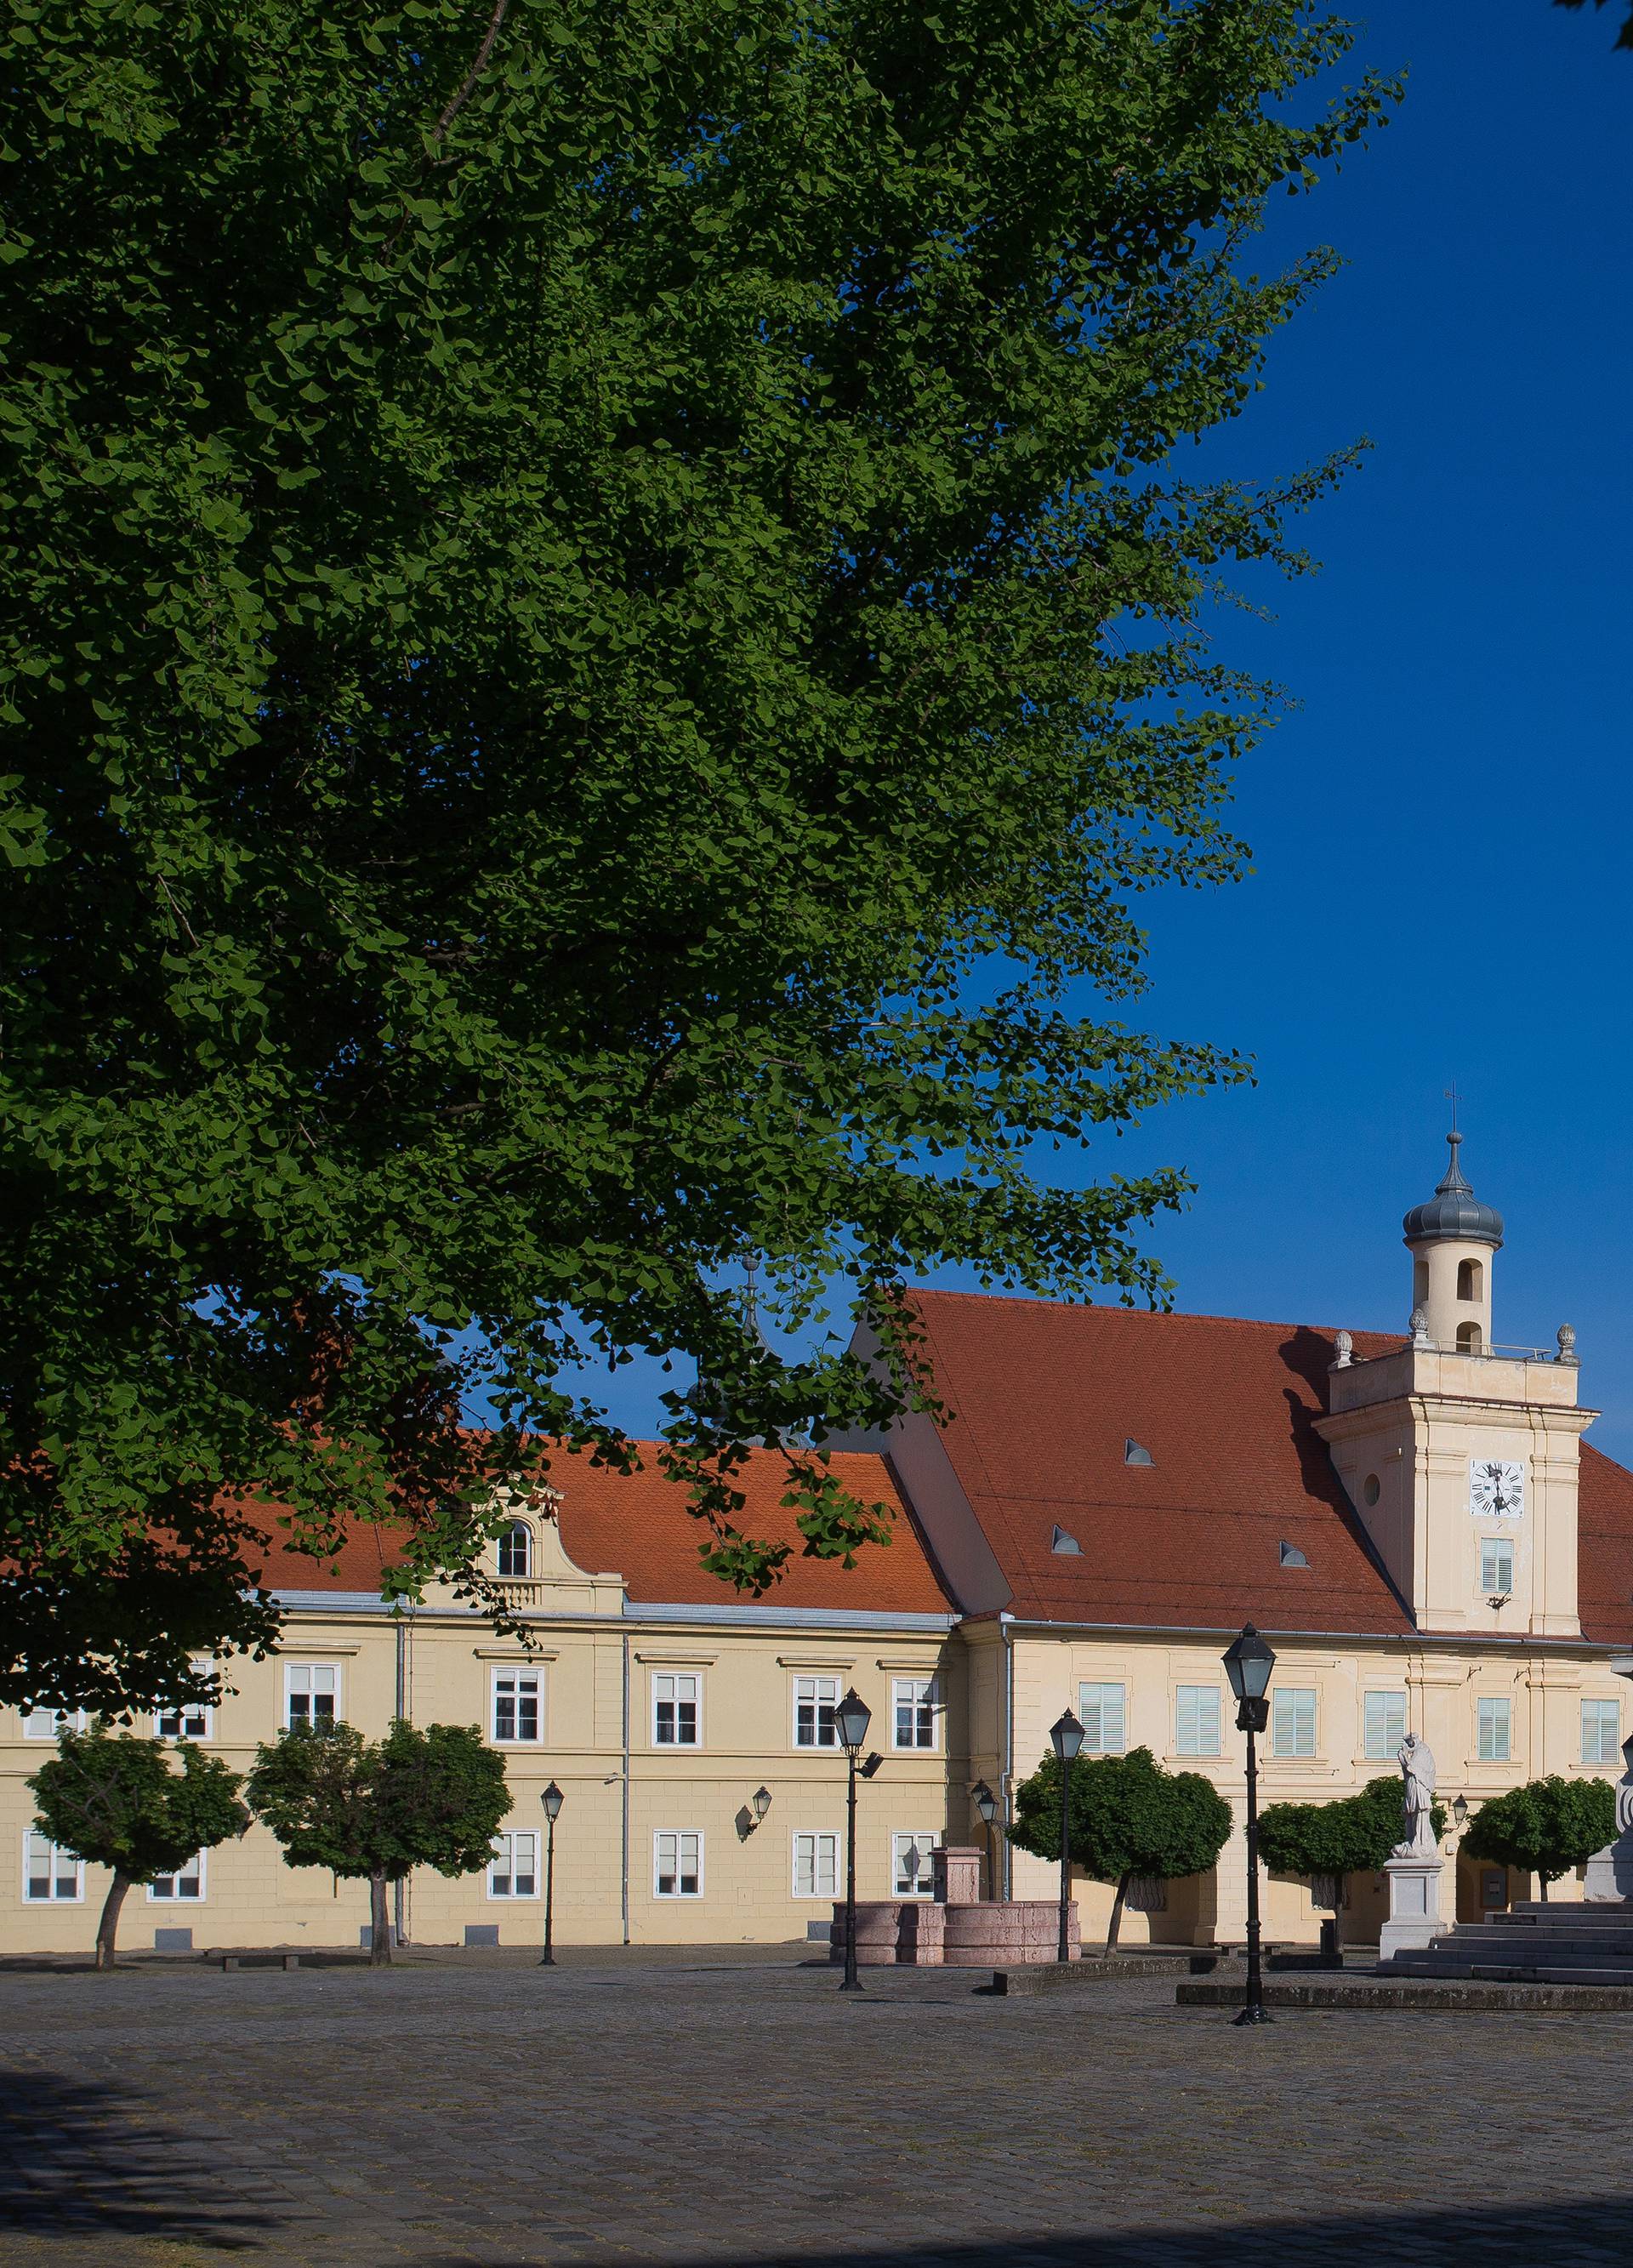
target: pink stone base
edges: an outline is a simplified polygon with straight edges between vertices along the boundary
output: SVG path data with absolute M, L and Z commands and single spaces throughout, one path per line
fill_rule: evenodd
M 859 1965 L 1013 1966 L 1055 1962 L 1058 1942 L 1058 1905 L 1047 1900 L 947 1905 L 922 1902 L 858 1902 L 857 1911 L 857 1957 Z M 842 1962 L 844 1953 L 844 1904 L 835 1902 L 830 1962 Z M 1075 1907 L 1069 1913 L 1069 1958 L 1081 1957 L 1080 1925 Z

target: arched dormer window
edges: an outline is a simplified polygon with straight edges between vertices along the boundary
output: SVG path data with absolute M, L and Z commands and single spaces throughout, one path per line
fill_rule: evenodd
M 1471 1259 L 1464 1259 L 1458 1263 L 1456 1295 L 1460 1301 L 1479 1301 L 1482 1297 L 1482 1270 L 1481 1263 Z
M 1482 1351 L 1482 1336 L 1480 1326 L 1473 1322 L 1466 1322 L 1458 1326 L 1456 1342 L 1458 1351 L 1467 1353 L 1476 1353 Z
M 497 1572 L 501 1578 L 524 1578 L 531 1575 L 533 1540 L 531 1528 L 526 1521 L 516 1520 L 497 1541 Z

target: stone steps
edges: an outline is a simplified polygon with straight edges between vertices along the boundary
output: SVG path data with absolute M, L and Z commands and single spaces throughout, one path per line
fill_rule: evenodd
M 1475 1924 L 1463 1924 L 1438 1935 L 1426 1947 L 1404 1949 L 1378 1965 L 1379 1977 L 1466 1978 L 1480 1981 L 1633 1986 L 1633 1907 L 1537 1901 Z

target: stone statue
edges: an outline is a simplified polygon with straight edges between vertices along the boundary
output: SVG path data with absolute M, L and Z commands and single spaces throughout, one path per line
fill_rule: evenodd
M 1633 1735 L 1622 1745 L 1625 1771 L 1615 1788 L 1615 1818 L 1619 1839 L 1633 1834 Z
M 1435 1761 L 1427 1743 L 1416 1734 L 1409 1732 L 1396 1755 L 1403 1777 L 1403 1818 L 1404 1837 L 1390 1855 L 1398 1858 L 1430 1858 L 1438 1855 L 1431 1808 L 1437 1786 Z

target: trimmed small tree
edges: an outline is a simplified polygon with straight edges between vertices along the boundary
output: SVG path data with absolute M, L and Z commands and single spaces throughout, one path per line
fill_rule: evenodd
M 381 1742 L 367 1743 L 356 1727 L 344 1722 L 291 1728 L 259 1748 L 246 1790 L 254 1811 L 277 1838 L 289 1866 L 324 1867 L 341 1878 L 369 1881 L 371 1962 L 379 1966 L 393 1957 L 386 1889 L 423 1864 L 449 1877 L 481 1871 L 489 1860 L 493 1837 L 511 1808 L 504 1758 L 485 1744 L 476 1727 L 434 1725 L 423 1729 L 397 1719 Z
M 80 1859 L 114 1870 L 97 1930 L 95 1958 L 99 1970 L 114 1966 L 117 1926 L 128 1889 L 179 1871 L 194 1855 L 243 1833 L 251 1816 L 239 1799 L 240 1776 L 187 1742 L 173 1749 L 159 1741 L 114 1731 L 100 1719 L 88 1732 L 63 1731 L 55 1756 L 46 1762 L 27 1783 L 36 1800 L 37 1830 Z
M 1550 1774 L 1485 1801 L 1472 1820 L 1463 1839 L 1463 1849 L 1472 1858 L 1537 1874 L 1546 1902 L 1548 1884 L 1613 1841 L 1616 1834 L 1614 1787 L 1600 1779 L 1574 1780 Z
M 1128 1887 L 1135 1877 L 1150 1876 L 1166 1881 L 1204 1872 L 1214 1864 L 1232 1830 L 1231 1807 L 1202 1774 L 1166 1772 L 1147 1749 L 1138 1748 L 1122 1756 L 1079 1757 L 1071 1767 L 1069 1823 L 1070 1859 L 1092 1879 L 1116 1886 L 1106 1943 L 1108 1950 L 1117 1944 Z M 1060 1851 L 1061 1764 L 1051 1752 L 1016 1793 L 1014 1822 L 1007 1832 L 1013 1845 L 1046 1859 L 1058 1860 Z
M 1386 1775 L 1374 1779 L 1354 1796 L 1321 1803 L 1281 1803 L 1268 1808 L 1260 1818 L 1258 1834 L 1259 1854 L 1270 1872 L 1306 1878 L 1336 1877 L 1342 1904 L 1345 1881 L 1350 1874 L 1379 1872 L 1404 1831 L 1400 1780 Z M 1431 1806 L 1431 1824 L 1437 1838 L 1445 1831 L 1445 1808 L 1438 1802 Z

